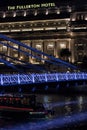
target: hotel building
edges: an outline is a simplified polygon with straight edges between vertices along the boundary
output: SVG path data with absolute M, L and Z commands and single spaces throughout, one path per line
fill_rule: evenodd
M 71 56 L 69 57 L 69 61 L 73 63 L 77 62 L 78 63 L 82 62 L 83 57 L 87 54 L 87 8 L 86 4 L 81 5 L 76 5 L 76 3 L 74 2 L 68 2 L 65 0 L 65 2 L 62 2 L 58 0 L 56 0 L 57 2 L 51 1 L 53 2 L 46 1 L 38 3 L 39 2 L 28 2 L 24 1 L 26 2 L 15 3 L 9 3 L 4 5 L 0 7 L 0 33 L 19 41 L 25 44 L 35 48 L 50 55 L 52 55 L 56 57 L 57 58 L 61 58 L 60 54 L 61 50 L 67 48 L 71 52 Z M 21 60 L 24 60 L 31 63 L 35 64 L 39 63 L 40 65 L 43 61 L 34 58 L 26 56 L 20 52 L 17 51 L 0 44 L 0 53 L 3 53 L 9 56 L 17 58 Z M 47 57 L 43 56 L 42 56 L 34 52 L 32 52 L 26 48 L 25 51 L 30 53 L 33 55 L 45 58 Z M 11 45 L 14 47 L 19 48 L 21 49 L 22 47 L 18 45 L 14 44 L 9 41 L 3 41 Z M 2 41 L 3 42 L 1 38 L 0 41 Z M 9 57 L 8 60 L 10 61 Z

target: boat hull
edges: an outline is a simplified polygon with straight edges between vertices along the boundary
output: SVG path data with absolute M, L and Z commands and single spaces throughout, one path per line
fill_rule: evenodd
M 30 111 L 26 110 L 28 111 L 21 110 L 7 109 L 0 109 L 0 116 L 5 117 L 18 119 L 22 119 L 31 118 L 29 119 L 34 118 L 45 118 L 47 114 L 47 112 L 45 111 L 32 111 L 28 110 Z

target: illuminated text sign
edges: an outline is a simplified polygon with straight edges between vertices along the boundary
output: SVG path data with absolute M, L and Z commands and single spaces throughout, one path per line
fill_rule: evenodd
M 43 3 L 41 4 L 36 4 L 24 5 L 20 5 L 12 6 L 8 6 L 8 10 L 19 10 L 26 9 L 39 8 L 51 7 L 55 7 L 55 3 Z

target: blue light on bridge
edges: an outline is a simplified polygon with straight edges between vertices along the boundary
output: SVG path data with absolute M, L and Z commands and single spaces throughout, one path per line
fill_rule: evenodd
M 0 77 L 0 86 L 5 86 L 6 84 L 6 86 L 10 85 L 25 84 L 29 84 L 40 83 L 53 82 L 68 81 L 66 82 L 71 81 L 84 80 L 82 81 L 87 80 L 87 73 L 79 72 L 81 73 L 42 73 L 38 74 L 40 73 L 26 74 L 1 74 Z

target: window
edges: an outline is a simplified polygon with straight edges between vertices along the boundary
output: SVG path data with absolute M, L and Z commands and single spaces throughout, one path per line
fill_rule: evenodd
M 6 52 L 7 50 L 7 46 L 3 46 L 2 49 L 3 52 Z
M 47 49 L 48 50 L 54 50 L 54 44 L 48 44 Z

